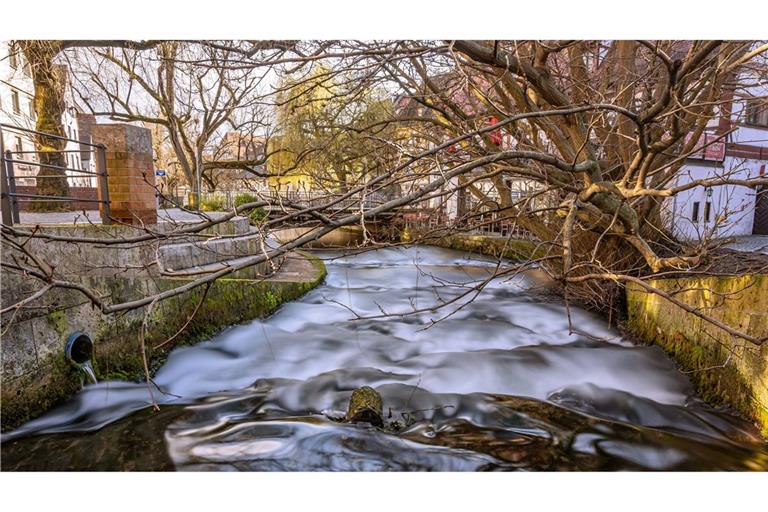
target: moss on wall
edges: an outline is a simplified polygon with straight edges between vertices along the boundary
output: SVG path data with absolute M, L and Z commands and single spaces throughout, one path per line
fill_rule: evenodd
M 65 361 L 63 357 L 53 358 L 37 372 L 25 374 L 7 382 L 3 382 L 2 397 L 2 430 L 5 431 L 15 427 L 60 404 L 63 397 L 71 396 L 82 387 L 82 377 L 76 369 Z
M 197 313 L 181 334 L 171 342 L 156 349 L 152 347 L 161 344 L 178 332 L 185 324 L 205 293 L 203 288 L 198 288 L 186 294 L 169 299 L 155 309 L 149 322 L 145 342 L 150 369 L 153 373 L 162 366 L 171 350 L 177 346 L 190 345 L 209 338 L 225 327 L 268 316 L 284 303 L 297 299 L 318 285 L 323 280 L 325 268 L 318 278 L 307 281 L 288 282 L 282 281 L 261 281 L 246 279 L 220 279 L 213 283 Z M 138 334 L 143 318 L 134 318 L 129 321 L 111 325 L 96 337 L 94 367 L 97 377 L 101 380 L 121 379 L 126 380 L 141 380 L 145 377 Z M 168 285 L 178 286 L 178 281 Z
M 65 313 L 62 311 L 52 311 L 45 317 L 49 324 L 59 336 L 64 336 L 68 329 L 68 324 Z
M 514 260 L 522 260 L 538 258 L 544 255 L 544 249 L 533 241 L 518 239 L 509 239 L 501 237 L 480 235 L 456 234 L 429 241 L 430 245 L 496 257 L 501 257 Z
M 199 287 L 183 295 L 170 298 L 156 305 L 152 312 L 145 341 L 150 370 L 153 374 L 162 366 L 171 350 L 177 346 L 188 345 L 207 339 L 225 327 L 269 315 L 283 303 L 297 299 L 321 283 L 326 275 L 325 265 L 317 257 L 301 252 L 311 263 L 314 271 L 304 279 L 295 281 L 222 278 L 213 283 L 197 313 L 179 336 L 160 348 L 153 348 L 178 332 L 184 325 L 201 300 L 205 289 Z M 38 365 L 35 371 L 2 382 L 2 431 L 9 430 L 62 403 L 82 387 L 82 375 L 64 360 L 62 353 L 52 355 Z M 103 323 L 99 331 L 94 334 L 94 369 L 99 380 L 144 380 L 143 362 L 138 334 L 144 317 L 143 309 Z M 114 292 L 124 300 L 130 299 L 146 285 L 141 278 L 116 279 Z M 58 311 L 47 315 L 46 320 L 59 335 L 65 336 L 68 327 L 65 312 Z M 169 289 L 180 285 L 180 279 L 154 279 L 152 283 L 161 289 Z
M 768 344 L 758 345 L 736 338 L 656 295 L 648 293 L 633 283 L 627 287 L 627 327 L 645 341 L 660 345 L 690 377 L 700 397 L 714 405 L 728 405 L 760 426 L 764 436 L 768 436 Z M 719 320 L 754 336 L 765 336 L 768 332 L 768 275 L 747 275 L 734 277 L 711 276 L 691 278 L 657 280 L 650 282 L 653 286 L 672 294 L 686 303 L 698 308 Z

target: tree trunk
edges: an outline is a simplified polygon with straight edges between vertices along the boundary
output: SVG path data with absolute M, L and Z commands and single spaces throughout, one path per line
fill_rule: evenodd
M 34 104 L 36 115 L 36 131 L 65 137 L 62 120 L 65 108 L 64 97 L 64 70 L 52 62 L 60 49 L 56 41 L 20 41 L 20 45 L 32 71 L 34 88 Z M 38 135 L 35 140 L 39 163 L 43 165 L 38 170 L 36 181 L 37 195 L 69 197 L 69 187 L 64 169 L 67 165 L 64 152 L 65 141 L 51 137 Z M 32 203 L 32 209 L 38 211 L 71 210 L 71 203 L 64 201 L 41 201 Z

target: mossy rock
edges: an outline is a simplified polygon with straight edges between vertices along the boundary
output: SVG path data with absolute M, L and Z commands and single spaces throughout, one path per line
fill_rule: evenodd
M 354 390 L 349 403 L 346 420 L 351 423 L 366 422 L 378 427 L 383 427 L 382 413 L 383 409 L 383 402 L 380 394 L 372 388 L 367 386 L 363 386 Z

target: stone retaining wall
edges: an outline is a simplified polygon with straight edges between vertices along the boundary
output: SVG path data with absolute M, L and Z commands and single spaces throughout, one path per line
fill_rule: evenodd
M 542 256 L 544 250 L 537 243 L 529 240 L 511 239 L 495 236 L 463 234 L 454 234 L 424 242 L 430 245 L 473 253 L 516 260 L 524 260 Z
M 320 248 L 335 247 L 352 247 L 357 245 L 362 242 L 363 238 L 362 229 L 358 226 L 345 226 L 337 229 L 304 246 L 307 247 L 316 247 Z M 287 228 L 277 229 L 271 232 L 281 243 L 287 243 L 308 233 L 315 228 L 309 228 L 301 227 L 299 228 Z
M 758 345 L 733 337 L 724 331 L 658 296 L 648 292 L 633 283 L 627 289 L 628 328 L 646 341 L 661 345 L 692 380 L 701 398 L 714 405 L 729 405 L 758 424 L 768 438 L 768 343 Z M 721 277 L 713 276 L 657 280 L 648 283 L 721 321 L 752 336 L 764 336 L 768 334 L 768 275 L 747 275 L 734 277 Z
M 94 340 L 94 369 L 99 380 L 143 380 L 143 367 L 138 333 L 145 315 L 144 308 L 121 315 L 104 316 L 73 290 L 57 290 L 45 300 L 57 302 L 59 306 L 50 312 L 15 320 L 2 337 L 2 431 L 11 429 L 66 400 L 81 387 L 82 375 L 64 360 L 63 351 L 66 336 L 77 330 L 88 332 Z M 295 300 L 319 284 L 325 278 L 325 267 L 319 259 L 302 252 L 304 266 L 289 279 L 277 277 L 270 279 L 222 278 L 213 283 L 202 302 L 204 286 L 157 304 L 152 310 L 145 342 L 152 373 L 159 368 L 172 348 L 206 339 L 222 328 L 270 314 L 284 302 Z M 184 279 L 141 276 L 123 277 L 95 276 L 81 276 L 89 286 L 110 291 L 114 300 L 125 301 L 179 286 L 189 281 Z M 151 349 L 180 331 L 200 303 L 200 308 L 180 335 L 160 349 Z M 9 319 L 7 315 L 2 318 L 4 330 Z

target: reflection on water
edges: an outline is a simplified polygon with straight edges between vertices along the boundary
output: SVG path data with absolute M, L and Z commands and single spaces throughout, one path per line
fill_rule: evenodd
M 268 319 L 229 329 L 205 343 L 175 350 L 154 380 L 166 393 L 154 394 L 163 407 L 159 413 L 148 410 L 147 390 L 143 384 L 104 382 L 89 386 L 65 406 L 3 437 L 3 469 L 353 470 L 768 469 L 768 452 L 752 426 L 704 405 L 695 398 L 688 381 L 658 347 L 632 346 L 599 318 L 582 310 L 571 310 L 572 333 L 562 304 L 535 291 L 541 283 L 533 274 L 492 281 L 479 297 L 468 291 L 491 274 L 495 263 L 464 259 L 456 252 L 433 248 L 387 249 L 329 259 L 327 283 Z M 367 384 L 382 394 L 387 425 L 384 429 L 340 423 L 353 389 Z M 446 309 L 429 309 L 447 303 Z

